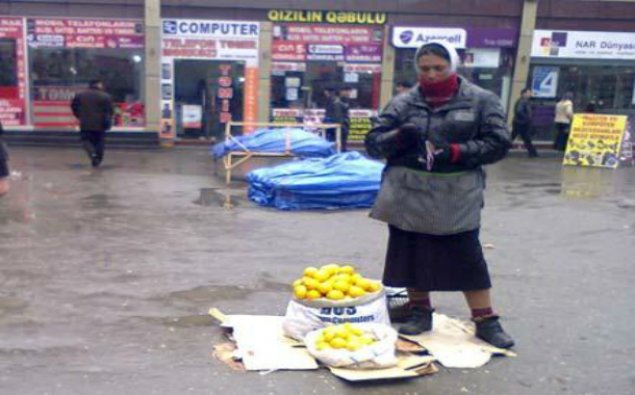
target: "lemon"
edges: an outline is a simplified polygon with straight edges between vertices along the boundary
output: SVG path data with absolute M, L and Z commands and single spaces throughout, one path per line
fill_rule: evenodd
M 333 289 L 332 284 L 331 284 L 327 282 L 323 282 L 318 285 L 317 289 L 322 295 L 326 295 Z
M 352 282 L 352 277 L 350 274 L 342 273 L 341 274 L 337 274 L 335 277 L 336 281 L 340 281 L 350 283 Z
M 292 284 L 292 285 L 294 288 L 299 285 L 303 285 L 303 281 L 302 279 L 299 279 L 295 280 Z
M 355 282 L 359 279 L 363 278 L 361 274 L 357 273 L 355 273 L 351 275 L 352 281 Z
M 370 286 L 370 280 L 363 278 L 359 278 L 361 279 L 355 280 L 355 285 L 367 291 L 369 290 Z
M 336 327 L 335 336 L 344 339 L 348 339 L 350 336 L 349 331 L 343 326 L 338 326 Z
M 338 281 L 333 284 L 333 289 L 338 290 L 345 294 L 346 293 L 347 293 L 350 288 L 350 284 L 347 282 L 342 281 Z
M 353 266 L 349 265 L 344 265 L 346 266 L 342 266 L 339 270 L 339 273 L 343 273 L 347 274 L 352 275 L 355 273 L 355 270 Z
M 307 288 L 303 285 L 299 285 L 294 287 L 294 294 L 296 298 L 300 299 L 304 299 L 307 295 Z
M 359 337 L 359 338 L 362 343 L 362 344 L 367 345 L 373 344 L 375 341 L 375 340 L 372 335 L 366 334 L 364 334 Z
M 347 344 L 346 340 L 342 338 L 338 337 L 337 337 L 333 339 L 332 339 L 329 344 L 331 345 L 331 347 L 338 349 L 345 348 Z
M 330 348 L 330 344 L 328 342 L 322 341 L 318 341 L 316 344 L 316 349 L 320 351 L 325 349 Z
M 339 265 L 335 264 L 329 264 L 321 267 L 320 270 L 325 270 L 330 274 L 332 275 L 336 273 L 339 269 L 340 268 Z
M 307 278 L 304 282 L 305 287 L 306 285 L 307 290 L 316 290 L 320 284 L 321 283 L 312 278 Z
M 322 297 L 322 295 L 318 290 L 312 289 L 314 290 L 309 290 L 306 295 L 306 298 L 310 300 L 312 300 L 317 299 Z
M 360 339 L 355 338 L 348 340 L 348 342 L 346 344 L 346 348 L 350 351 L 355 351 L 359 349 L 365 345 L 359 340 Z
M 327 280 L 331 277 L 331 273 L 327 270 L 319 269 L 313 276 L 313 278 L 320 282 L 323 282 Z
M 304 276 L 307 277 L 314 277 L 315 275 L 318 271 L 319 270 L 315 267 L 314 267 L 311 266 L 304 269 Z
M 354 336 L 361 337 L 364 333 L 362 329 L 358 327 L 354 326 L 350 329 L 350 334 L 351 332 Z
M 327 298 L 333 300 L 340 300 L 344 298 L 344 294 L 342 291 L 336 289 L 330 290 L 327 295 Z
M 335 328 L 333 327 L 327 327 L 322 333 L 324 340 L 324 341 L 329 342 L 333 339 L 335 338 L 336 334 Z
M 366 289 L 370 292 L 376 292 L 380 290 L 381 289 L 381 285 L 379 282 L 375 281 L 371 281 L 370 284 L 369 289 Z
M 358 286 L 351 286 L 348 291 L 348 295 L 353 298 L 361 297 L 362 296 L 366 294 L 366 291 L 362 288 Z

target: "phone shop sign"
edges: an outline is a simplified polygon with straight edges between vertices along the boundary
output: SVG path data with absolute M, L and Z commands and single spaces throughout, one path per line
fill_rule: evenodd
M 589 59 L 618 59 L 635 60 L 635 33 L 609 32 L 577 31 L 569 31 L 535 30 L 532 45 L 532 57 L 547 58 L 566 58 Z

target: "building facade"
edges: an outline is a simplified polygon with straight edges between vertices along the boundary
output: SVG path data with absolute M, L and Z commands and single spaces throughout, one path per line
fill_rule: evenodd
M 511 89 L 515 62 L 527 55 L 531 63 L 526 83 L 536 91 L 536 118 L 540 138 L 550 139 L 554 101 L 565 92 L 573 91 L 578 112 L 592 105 L 600 113 L 630 113 L 635 106 L 635 9 L 635 2 L 605 1 L 543 0 L 539 1 L 531 53 L 523 54 L 518 51 L 524 1 L 465 0 L 449 2 L 416 1 L 368 2 L 351 0 L 310 2 L 305 5 L 283 1 L 167 0 L 160 1 L 160 39 L 146 34 L 147 8 L 159 5 L 159 0 L 113 0 L 101 3 L 83 0 L 0 1 L 0 118 L 6 129 L 16 133 L 69 133 L 77 128 L 67 102 L 93 78 L 103 79 L 116 104 L 115 132 L 156 134 L 165 140 L 222 138 L 227 121 L 293 122 L 319 121 L 324 115 L 325 89 L 350 88 L 351 142 L 361 142 L 370 125 L 370 120 L 394 93 L 395 82 L 404 80 L 416 83 L 413 61 L 414 49 L 428 40 L 446 40 L 458 47 L 463 63 L 460 74 L 499 95 L 508 109 L 512 104 Z M 146 52 L 149 45 L 159 48 L 159 77 L 149 79 Z M 160 84 L 159 95 L 148 96 L 148 83 Z

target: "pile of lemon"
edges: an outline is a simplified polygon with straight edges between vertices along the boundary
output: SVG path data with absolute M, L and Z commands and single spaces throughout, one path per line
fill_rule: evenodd
M 379 282 L 367 279 L 360 274 L 356 272 L 354 267 L 350 265 L 329 264 L 319 268 L 313 267 L 307 267 L 304 271 L 304 276 L 293 283 L 293 291 L 295 298 L 300 299 L 312 300 L 323 298 L 336 301 L 348 298 L 353 299 L 361 297 L 367 294 L 377 292 L 382 288 Z
M 316 339 L 315 346 L 317 350 L 334 349 L 345 349 L 351 351 L 356 351 L 365 346 L 368 346 L 378 341 L 373 335 L 366 333 L 359 327 L 349 323 L 346 323 L 341 325 L 329 326 L 322 330 L 318 335 Z

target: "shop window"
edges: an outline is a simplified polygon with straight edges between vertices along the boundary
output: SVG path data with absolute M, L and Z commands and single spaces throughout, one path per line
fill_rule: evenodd
M 123 49 L 41 48 L 30 48 L 31 94 L 33 102 L 33 118 L 36 126 L 49 127 L 63 127 L 75 125 L 68 103 L 77 92 L 85 89 L 92 79 L 101 79 L 104 83 L 106 91 L 111 95 L 116 106 L 114 126 L 144 126 L 144 108 L 142 80 L 143 76 L 143 59 L 141 50 Z

